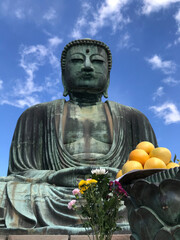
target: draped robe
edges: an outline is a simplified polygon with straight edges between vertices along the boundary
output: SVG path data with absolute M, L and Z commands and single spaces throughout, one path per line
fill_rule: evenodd
M 145 140 L 151 142 L 157 147 L 156 137 L 148 120 L 142 113 L 135 109 L 110 101 L 105 102 L 109 108 L 111 114 L 113 125 L 113 141 L 110 150 L 105 156 L 90 160 L 86 159 L 79 160 L 69 154 L 63 145 L 62 137 L 62 123 L 65 100 L 61 99 L 46 103 L 36 105 L 26 110 L 19 119 L 15 130 L 11 146 L 8 173 L 8 177 L 0 177 L 0 208 L 4 209 L 5 229 L 31 229 L 31 231 L 44 231 L 48 229 L 57 229 L 63 233 L 79 233 L 84 231 L 79 224 L 79 219 L 73 211 L 67 208 L 67 203 L 73 199 L 72 191 L 77 183 L 75 181 L 74 186 L 65 186 L 60 182 L 58 186 L 48 183 L 48 176 L 59 170 L 64 170 L 68 172 L 73 169 L 95 167 L 104 167 L 115 175 L 128 158 L 129 153 L 133 150 L 138 143 Z M 123 218 L 120 225 L 128 228 L 127 219 Z M 123 207 L 122 211 L 126 210 Z

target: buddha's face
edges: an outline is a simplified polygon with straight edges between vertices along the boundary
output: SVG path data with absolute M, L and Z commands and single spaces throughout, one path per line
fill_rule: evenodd
M 109 78 L 108 67 L 108 59 L 106 51 L 102 48 L 97 46 L 91 45 L 84 45 L 78 46 L 78 45 L 70 48 L 67 53 L 65 69 L 63 73 L 63 81 L 66 88 L 68 92 L 79 92 L 96 93 L 94 94 L 102 93 L 107 87 Z

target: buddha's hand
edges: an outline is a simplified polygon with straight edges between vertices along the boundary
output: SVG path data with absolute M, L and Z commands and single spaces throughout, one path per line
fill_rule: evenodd
M 95 168 L 94 166 L 93 168 L 89 166 L 88 167 L 84 166 L 79 166 L 81 167 L 73 167 L 65 169 L 60 170 L 52 173 L 48 176 L 47 182 L 51 184 L 54 184 L 58 186 L 72 187 L 76 187 L 77 186 L 79 181 L 85 178 L 86 174 L 87 176 L 91 174 L 91 170 Z

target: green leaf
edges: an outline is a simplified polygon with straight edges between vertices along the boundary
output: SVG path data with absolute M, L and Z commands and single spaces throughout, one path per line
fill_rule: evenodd
M 118 228 L 116 222 L 120 218 L 119 213 L 119 208 L 121 205 L 121 195 L 117 194 L 117 189 L 112 189 L 111 196 L 109 196 L 110 192 L 109 187 L 110 178 L 108 174 L 104 175 L 97 175 L 93 174 L 90 178 L 97 180 L 97 184 L 90 184 L 89 187 L 79 199 L 76 200 L 80 202 L 80 211 L 76 211 L 80 214 L 81 218 L 85 219 L 87 221 L 82 220 L 84 225 L 83 226 L 87 228 L 91 228 L 94 234 L 96 234 L 100 237 L 97 239 L 103 239 L 107 236 L 111 236 Z M 111 238 L 106 238 L 107 240 Z
M 175 162 L 177 158 L 176 153 L 173 160 L 173 162 Z

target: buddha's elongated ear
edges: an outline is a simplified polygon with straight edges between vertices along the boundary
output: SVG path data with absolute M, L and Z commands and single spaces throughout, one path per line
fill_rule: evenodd
M 64 89 L 63 95 L 65 98 L 68 94 L 68 91 L 66 87 L 66 85 L 64 79 L 64 75 L 62 71 L 62 81 Z
M 110 74 L 108 74 L 108 79 L 106 87 L 104 91 L 103 92 L 103 96 L 106 98 L 108 98 L 108 90 L 110 79 Z

